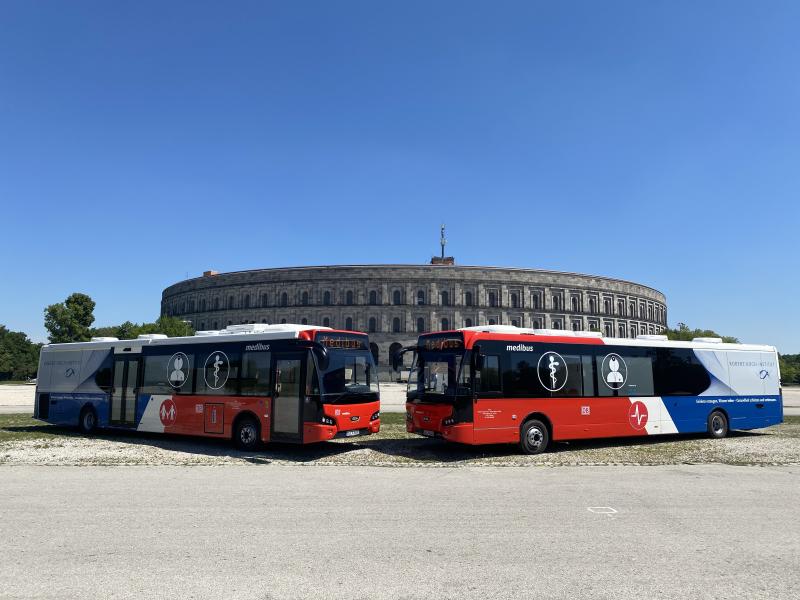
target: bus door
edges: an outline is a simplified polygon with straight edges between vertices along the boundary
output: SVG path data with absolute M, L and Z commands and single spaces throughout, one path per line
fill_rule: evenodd
M 274 375 L 274 387 L 272 403 L 271 438 L 277 441 L 302 441 L 303 435 L 303 408 L 305 384 L 305 371 L 307 356 L 305 352 L 296 352 L 288 353 L 274 352 L 272 356 L 273 363 L 272 368 Z
M 138 380 L 140 361 L 139 357 L 129 356 L 116 356 L 114 362 L 114 373 L 110 399 L 110 423 L 116 425 L 130 426 L 135 425 L 136 417 L 136 399 L 138 391 Z

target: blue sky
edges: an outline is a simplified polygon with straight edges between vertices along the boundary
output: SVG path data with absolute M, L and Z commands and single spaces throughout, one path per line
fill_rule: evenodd
M 39 3 L 5 0 L 0 21 L 0 250 L 3 260 L 0 323 L 44 340 L 42 308 L 78 290 L 95 298 L 97 325 L 155 319 L 163 287 L 211 268 L 223 271 L 273 266 L 350 263 L 422 263 L 438 252 L 438 224 L 447 222 L 450 251 L 460 264 L 517 266 L 595 273 L 647 283 L 667 294 L 670 321 L 711 328 L 753 342 L 773 343 L 783 352 L 800 352 L 798 252 L 800 171 L 800 4 L 793 2 L 433 2 Z

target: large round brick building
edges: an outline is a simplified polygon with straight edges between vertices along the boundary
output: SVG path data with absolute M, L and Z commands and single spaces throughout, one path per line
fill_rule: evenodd
M 667 311 L 665 295 L 645 285 L 599 276 L 530 269 L 455 265 L 447 259 L 437 261 L 436 265 L 352 265 L 275 268 L 223 273 L 209 271 L 200 277 L 179 282 L 165 289 L 162 296 L 161 313 L 190 321 L 197 330 L 220 329 L 230 324 L 253 323 L 307 323 L 369 332 L 378 361 L 385 365 L 394 349 L 414 342 L 418 333 L 478 325 L 501 324 L 538 328 L 599 331 L 609 337 L 634 337 L 639 334 L 657 334 L 666 326 Z

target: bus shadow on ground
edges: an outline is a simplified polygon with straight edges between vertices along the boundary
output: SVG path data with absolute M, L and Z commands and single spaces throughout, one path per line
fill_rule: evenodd
M 440 462 L 444 463 L 467 462 L 474 460 L 525 456 L 516 444 L 504 444 L 471 446 L 448 442 L 444 440 L 421 437 L 417 438 L 383 439 L 363 439 L 357 443 L 358 447 L 367 448 L 379 453 L 398 458 L 423 462 Z M 668 449 L 689 441 L 705 440 L 712 441 L 705 432 L 696 434 L 676 434 L 660 436 L 605 438 L 552 442 L 545 454 L 538 456 L 547 456 L 547 454 L 566 455 L 572 452 L 621 448 L 625 447 L 634 448 L 650 447 Z M 731 431 L 728 437 L 733 438 L 761 437 L 769 434 L 764 432 L 742 431 Z
M 9 426 L 2 429 L 6 431 L 21 433 L 40 433 L 75 439 L 94 439 L 125 443 L 131 445 L 194 455 L 223 458 L 234 458 L 257 464 L 268 464 L 273 461 L 308 463 L 344 453 L 354 449 L 352 444 L 331 444 L 327 443 L 306 445 L 273 442 L 262 446 L 257 450 L 252 452 L 237 450 L 230 439 L 218 438 L 207 438 L 123 430 L 99 430 L 88 437 L 73 428 L 55 425 L 33 425 L 31 426 Z

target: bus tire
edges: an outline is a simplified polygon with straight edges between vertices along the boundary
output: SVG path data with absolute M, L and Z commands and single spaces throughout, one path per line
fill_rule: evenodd
M 234 443 L 238 449 L 246 451 L 253 451 L 257 449 L 259 441 L 259 435 L 260 431 L 259 424 L 255 418 L 249 416 L 245 416 L 237 420 L 234 427 L 233 438 Z
M 535 419 L 531 419 L 522 425 L 519 444 L 522 451 L 526 454 L 532 455 L 541 453 L 545 451 L 549 442 L 549 433 L 546 425 L 540 421 Z
M 724 412 L 720 410 L 714 410 L 709 416 L 707 422 L 708 433 L 710 437 L 718 439 L 724 438 L 728 435 L 729 429 L 728 419 Z
M 78 428 L 81 433 L 85 435 L 90 435 L 96 431 L 97 427 L 97 416 L 93 406 L 85 406 L 82 410 L 79 417 Z

